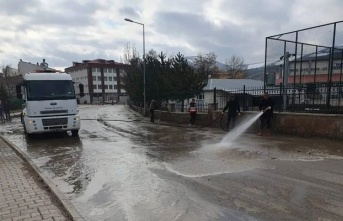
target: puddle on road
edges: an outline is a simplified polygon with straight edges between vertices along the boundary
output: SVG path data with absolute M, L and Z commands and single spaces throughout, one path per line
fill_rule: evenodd
M 252 160 L 238 161 L 226 161 L 222 162 L 214 161 L 202 161 L 198 160 L 196 164 L 194 161 L 185 162 L 187 161 L 178 162 L 175 164 L 170 164 L 164 163 L 167 170 L 177 175 L 190 178 L 197 178 L 211 176 L 215 176 L 225 174 L 242 172 L 247 170 L 260 169 L 275 169 L 275 167 L 263 163 L 259 161 Z
M 174 174 L 178 175 L 178 179 L 189 180 L 195 180 L 201 177 L 214 176 L 257 169 L 271 170 L 276 168 L 265 162 L 272 159 L 281 160 L 315 161 L 326 159 L 342 159 L 342 143 L 325 140 L 307 139 L 284 136 L 259 137 L 251 134 L 243 134 L 235 142 L 219 143 L 227 133 L 215 129 L 183 128 L 155 124 L 131 122 L 106 122 L 106 125 L 97 121 L 85 121 L 82 126 L 79 139 L 61 137 L 27 140 L 22 134 L 22 130 L 18 121 L 0 128 L 2 133 L 7 133 L 8 137 L 28 154 L 40 168 L 49 174 L 55 184 L 68 196 L 73 199 L 83 213 L 91 220 L 111 219 L 115 216 L 119 219 L 140 220 L 145 217 L 149 220 L 161 220 L 161 217 L 174 217 L 181 220 L 217 220 L 220 214 L 226 214 L 227 210 L 212 204 L 200 198 L 195 193 L 191 193 L 183 183 L 176 180 Z M 103 118 L 124 120 L 141 119 L 130 112 L 126 114 L 127 109 L 121 108 L 114 112 L 112 106 L 97 108 L 93 107 L 84 118 Z M 157 170 L 165 172 L 167 176 L 162 179 L 157 174 Z

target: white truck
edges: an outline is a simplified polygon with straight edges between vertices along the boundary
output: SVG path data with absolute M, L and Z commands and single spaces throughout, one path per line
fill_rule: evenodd
M 24 127 L 24 131 L 27 135 L 38 133 L 64 131 L 71 131 L 73 136 L 77 136 L 80 128 L 80 117 L 78 112 L 77 101 L 74 87 L 74 83 L 70 75 L 66 73 L 46 72 L 42 73 L 26 73 L 22 83 L 16 86 L 17 98 L 23 99 L 23 107 L 21 117 L 21 121 Z M 80 83 L 80 96 L 83 96 L 83 85 Z

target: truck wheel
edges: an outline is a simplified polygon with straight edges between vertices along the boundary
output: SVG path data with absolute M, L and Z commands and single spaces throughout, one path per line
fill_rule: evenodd
M 79 130 L 71 130 L 72 136 L 78 136 L 78 134 Z

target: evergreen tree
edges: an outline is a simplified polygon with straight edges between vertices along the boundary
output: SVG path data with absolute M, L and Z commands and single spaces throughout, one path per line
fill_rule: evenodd
M 209 73 L 211 73 L 211 67 L 207 63 L 207 67 L 204 62 L 198 62 L 199 64 L 196 69 L 190 66 L 186 58 L 180 53 L 173 57 L 167 58 L 166 54 L 162 53 L 158 55 L 154 50 L 150 50 L 146 56 L 146 70 L 145 75 L 146 79 L 146 83 L 145 87 L 146 91 L 146 102 L 150 102 L 151 98 L 158 101 L 167 100 L 176 100 L 184 102 L 184 100 L 191 98 L 199 94 L 206 85 Z M 125 88 L 132 101 L 143 101 L 143 92 L 144 88 L 143 79 L 143 61 L 137 57 L 135 57 L 130 60 L 130 64 L 126 70 L 126 75 L 124 79 Z M 202 69 L 207 68 L 206 71 Z
M 132 101 L 143 101 L 143 63 L 141 59 L 137 57 L 134 57 L 130 59 L 130 65 L 127 66 L 125 70 L 126 74 L 123 79 L 124 81 L 124 88 Z
M 172 99 L 182 101 L 186 99 L 188 99 L 194 96 L 193 85 L 192 85 L 194 80 L 193 78 L 194 70 L 188 63 L 187 59 L 180 53 L 178 53 L 172 60 L 172 68 L 169 79 L 172 91 L 171 98 Z

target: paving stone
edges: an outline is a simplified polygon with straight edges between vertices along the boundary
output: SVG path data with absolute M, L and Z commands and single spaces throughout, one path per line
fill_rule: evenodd
M 21 220 L 30 221 L 39 221 L 43 220 L 50 221 L 55 221 L 70 220 L 64 216 L 62 212 L 58 206 L 54 204 L 50 194 L 45 188 L 43 188 L 41 183 L 37 181 L 36 175 L 27 168 L 29 168 L 28 164 L 21 159 L 1 138 L 0 141 L 0 221 L 17 221 Z

